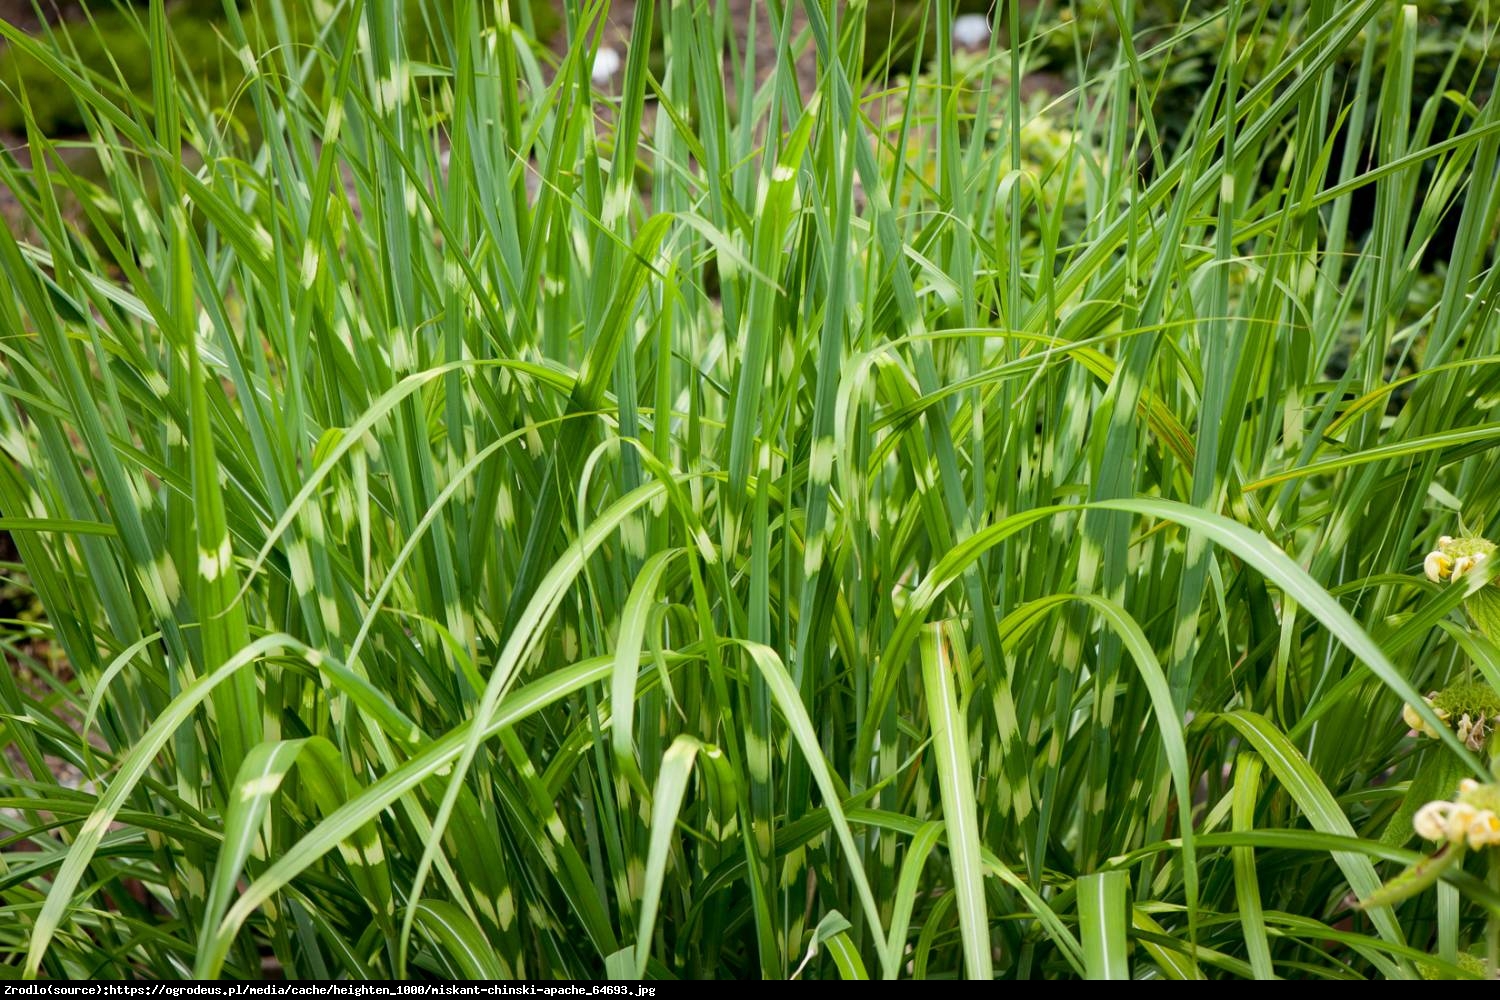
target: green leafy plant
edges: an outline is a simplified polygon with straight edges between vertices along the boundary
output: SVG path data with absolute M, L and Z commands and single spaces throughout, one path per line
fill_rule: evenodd
M 1434 873 L 1435 891 L 1391 897 L 1386 879 L 1421 860 L 1401 811 L 1492 780 L 1452 704 L 1420 692 L 1500 679 L 1500 651 L 1460 617 L 1489 577 L 1452 551 L 1444 587 L 1418 575 L 1440 527 L 1500 516 L 1500 322 L 1495 253 L 1500 107 L 1473 77 L 1451 81 L 1464 109 L 1450 130 L 1426 112 L 1451 98 L 1415 88 L 1420 11 L 1373 1 L 1291 4 L 1247 44 L 1227 31 L 1167 145 L 1146 60 L 1122 46 L 1059 104 L 1030 105 L 1019 91 L 1047 42 L 1012 5 L 990 50 L 967 65 L 939 44 L 922 80 L 866 87 L 867 5 L 772 0 L 742 27 L 706 0 L 634 5 L 631 37 L 662 36 L 660 72 L 637 44 L 608 94 L 589 80 L 607 3 L 565 4 L 557 49 L 541 45 L 510 5 L 343 0 L 300 42 L 282 0 L 226 6 L 222 32 L 244 75 L 230 111 L 184 78 L 182 40 L 159 1 L 142 18 L 151 84 L 0 23 L 9 49 L 45 72 L 16 91 L 29 156 L 0 155 L 21 222 L 0 232 L 0 512 L 44 617 L 22 625 L 40 686 L 0 678 L 0 961 L 9 975 L 44 977 L 1015 978 L 1476 977 L 1500 900 L 1476 855 Z M 71 94 L 85 137 L 55 142 L 35 116 L 43 88 Z M 1422 274 L 1424 250 L 1450 221 L 1455 249 L 1444 271 Z M 1353 44 L 1378 68 L 1344 88 L 1335 67 Z M 1363 147 L 1338 121 L 1375 121 L 1372 159 L 1334 153 Z M 1404 707 L 1443 744 L 1413 740 L 1393 723 Z M 926 9 L 934 39 L 950 38 L 953 10 Z M 85 180 L 66 153 L 82 145 L 101 167 Z
M 1456 795 L 1445 795 L 1452 783 L 1452 760 L 1441 757 L 1428 762 L 1412 788 L 1413 796 L 1392 823 L 1409 821 L 1416 835 L 1440 845 L 1430 857 L 1425 857 L 1386 884 L 1370 902 L 1382 905 L 1411 897 L 1433 885 L 1444 872 L 1462 863 L 1466 851 L 1490 853 L 1490 889 L 1500 891 L 1500 866 L 1490 849 L 1500 847 L 1500 783 L 1460 778 Z M 1427 712 L 1408 704 L 1403 710 L 1403 720 L 1421 734 L 1438 740 L 1451 731 L 1460 744 L 1475 752 L 1490 751 L 1496 726 L 1500 723 L 1500 691 L 1492 681 L 1459 680 L 1423 699 Z M 1480 634 L 1492 643 L 1497 623 L 1497 582 L 1489 579 L 1496 546 L 1486 538 L 1442 536 L 1424 560 L 1424 572 L 1431 581 L 1464 586 L 1468 611 Z M 1490 914 L 1484 978 L 1500 977 L 1500 914 Z M 1500 754 L 1490 752 L 1491 766 L 1500 780 Z M 1421 800 L 1435 791 L 1444 797 Z

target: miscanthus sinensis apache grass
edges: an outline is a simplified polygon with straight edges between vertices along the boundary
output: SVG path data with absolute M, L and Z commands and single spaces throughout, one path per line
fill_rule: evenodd
M 1489 552 L 1436 533 L 1454 522 L 1483 531 L 1500 517 L 1499 111 L 1493 61 L 1451 59 L 1427 47 L 1418 7 L 1358 0 L 1190 8 L 1172 31 L 1134 34 L 1132 5 L 1115 5 L 1118 41 L 1071 55 L 1044 44 L 1057 9 L 1004 4 L 984 51 L 954 58 L 950 4 L 922 4 L 930 62 L 866 71 L 873 4 L 636 2 L 621 72 L 599 90 L 591 74 L 610 4 L 560 4 L 560 35 L 534 40 L 531 4 L 330 0 L 308 38 L 283 0 L 224 3 L 217 58 L 236 60 L 244 80 L 224 101 L 195 84 L 170 3 L 124 7 L 150 56 L 151 86 L 77 57 L 64 34 L 0 33 L 75 102 L 86 133 L 62 140 L 37 129 L 27 90 L 5 90 L 28 124 L 24 151 L 0 150 L 0 182 L 13 198 L 0 236 L 0 505 L 40 614 L 7 620 L 0 643 L 0 965 L 14 976 L 111 977 L 982 978 L 1471 977 L 1491 959 L 1499 907 L 1492 848 L 1471 849 L 1462 781 L 1492 782 L 1492 703 L 1420 692 L 1499 683 Z M 1387 893 L 1382 886 L 1465 809 L 1435 892 Z M 1192 99 L 1157 102 L 1177 41 L 1213 45 Z M 1472 47 L 1492 44 L 1494 20 L 1464 6 Z

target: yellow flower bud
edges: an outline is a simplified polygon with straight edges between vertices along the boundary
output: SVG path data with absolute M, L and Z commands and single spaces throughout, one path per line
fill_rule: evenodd
M 1423 736 L 1434 739 L 1440 738 L 1438 730 L 1424 720 L 1417 712 L 1413 705 L 1403 705 L 1402 716 L 1403 722 L 1411 729 Z M 1422 699 L 1438 718 L 1440 722 L 1447 723 L 1450 713 L 1434 704 L 1431 696 Z

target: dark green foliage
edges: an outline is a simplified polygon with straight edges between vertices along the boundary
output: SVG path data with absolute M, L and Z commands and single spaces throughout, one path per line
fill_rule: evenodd
M 59 49 L 76 54 L 78 63 L 100 73 L 103 88 L 149 95 L 151 79 L 151 56 L 144 3 L 116 5 L 97 0 L 86 7 L 88 16 L 51 27 Z M 243 81 L 243 69 L 224 37 L 222 0 L 184 0 L 169 5 L 171 29 L 180 44 L 181 73 L 215 105 L 221 106 L 237 93 Z M 20 132 L 25 121 L 20 101 L 9 96 L 25 93 L 38 127 L 47 135 L 65 135 L 82 131 L 85 123 L 74 94 L 57 85 L 43 65 L 0 45 L 0 84 L 11 93 L 0 97 L 0 131 Z M 284 5 L 295 43 L 311 44 L 317 35 L 316 5 L 295 0 Z M 547 0 L 530 0 L 530 21 L 538 39 L 550 39 L 561 26 L 561 17 Z M 269 5 L 250 6 L 240 1 L 249 13 L 247 28 L 253 33 L 260 28 L 266 37 L 274 37 Z M 241 118 L 253 125 L 248 111 Z M 517 0 L 510 0 L 518 18 Z
M 924 64 L 935 55 L 938 42 L 934 16 L 925 0 L 869 0 L 865 23 L 864 69 L 878 77 L 891 73 L 902 73 L 911 71 L 918 44 L 922 47 L 918 65 Z M 955 13 L 991 13 L 996 5 L 990 0 L 956 0 Z

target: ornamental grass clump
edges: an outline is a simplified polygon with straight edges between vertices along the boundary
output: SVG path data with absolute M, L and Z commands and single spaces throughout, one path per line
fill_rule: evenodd
M 37 36 L 0 22 L 26 83 L 3 93 L 23 125 L 0 149 L 0 493 L 0 581 L 20 588 L 0 643 L 0 978 L 69 979 L 1405 979 L 1472 976 L 1494 939 L 1496 848 L 1469 845 L 1491 775 L 1499 668 L 1491 551 L 1439 531 L 1500 527 L 1499 109 L 1490 61 L 1432 55 L 1429 18 L 1449 17 L 1494 57 L 1495 23 L 1475 4 L 1234 0 L 1137 25 L 1137 4 L 1099 4 L 1097 48 L 1047 0 L 1000 4 L 986 48 L 955 57 L 952 3 L 906 4 L 917 63 L 865 58 L 884 33 L 869 3 L 573 0 L 544 44 L 529 2 L 328 0 L 311 26 L 290 0 L 225 0 L 219 31 L 176 37 L 170 0 L 111 5 L 149 60 L 149 79 L 69 46 L 89 25 Z M 82 133 L 53 137 L 36 117 L 61 96 Z M 1434 891 L 1391 893 L 1384 879 L 1416 863 Z M 206 57 L 237 67 L 225 94 L 191 72 Z M 605 89 L 590 74 L 606 41 L 624 61 Z M 1174 53 L 1206 50 L 1189 87 L 1172 80 Z

